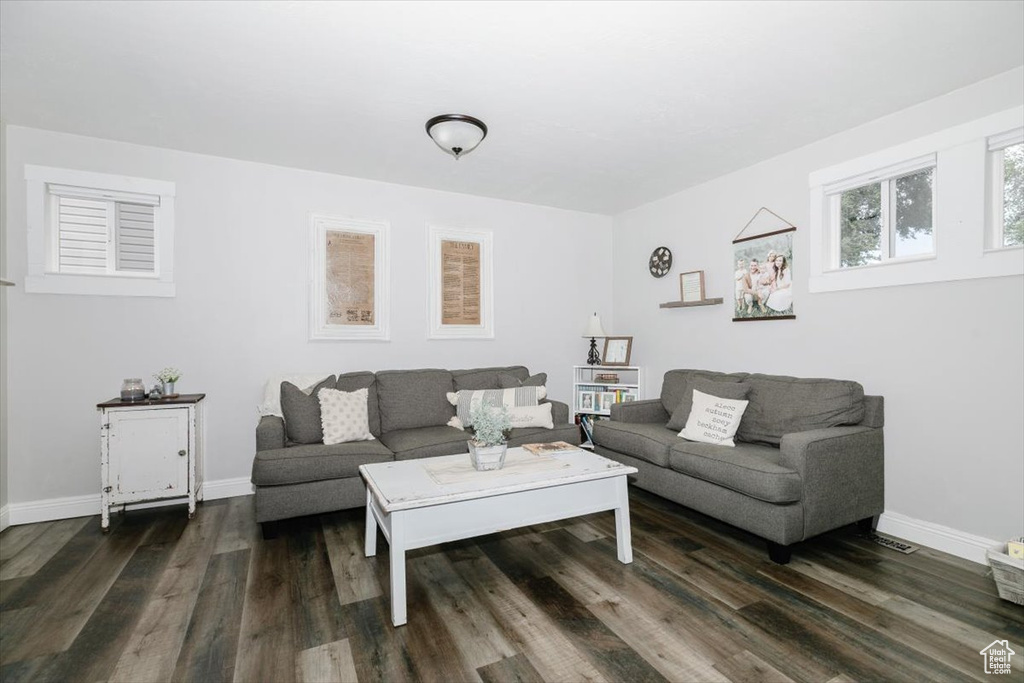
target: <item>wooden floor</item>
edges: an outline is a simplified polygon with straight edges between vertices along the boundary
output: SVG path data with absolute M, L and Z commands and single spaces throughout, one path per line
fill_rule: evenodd
M 632 492 L 634 564 L 617 563 L 612 512 L 411 552 L 408 563 L 409 624 L 395 630 L 389 621 L 387 552 L 369 559 L 362 556 L 363 510 L 288 521 L 275 540 L 263 541 L 255 524 L 251 497 L 207 502 L 189 524 L 182 507 L 135 511 L 114 518 L 112 534 L 101 535 L 97 517 L 12 527 L 0 536 L 0 681 L 19 681 L 463 681 L 945 681 L 986 679 L 979 650 L 996 639 L 1008 639 L 1017 654 L 1013 680 L 1024 681 L 1024 609 L 998 599 L 986 568 L 926 549 L 907 557 L 859 538 L 851 527 L 799 546 L 789 566 L 771 565 L 759 539 L 649 494 Z

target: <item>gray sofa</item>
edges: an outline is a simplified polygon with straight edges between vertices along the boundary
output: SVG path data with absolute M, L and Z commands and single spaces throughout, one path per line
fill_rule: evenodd
M 531 373 L 523 366 L 458 370 L 429 369 L 347 373 L 338 376 L 336 387 L 344 392 L 367 388 L 370 430 L 377 439 L 332 445 L 288 443 L 284 419 L 274 416 L 262 416 L 256 430 L 256 452 L 252 472 L 252 482 L 255 487 L 256 519 L 269 531 L 265 523 L 292 517 L 333 511 L 365 505 L 365 490 L 357 469 L 363 464 L 464 453 L 468 453 L 467 432 L 445 425 L 456 413 L 444 395 L 451 391 L 499 388 L 498 374 L 507 373 L 524 382 Z M 580 441 L 579 428 L 569 422 L 568 405 L 551 400 L 554 428 L 518 428 L 512 430 L 509 446 L 538 442 L 566 441 L 576 444 Z
M 792 544 L 847 524 L 858 523 L 864 531 L 872 529 L 884 505 L 883 464 L 883 397 L 866 396 L 857 382 L 737 373 L 730 374 L 693 370 L 672 370 L 665 374 L 660 398 L 614 405 L 610 420 L 596 422 L 594 430 L 595 451 L 639 470 L 634 485 L 766 538 L 771 559 L 781 564 L 789 561 Z M 748 406 L 740 422 L 735 447 L 692 442 L 678 437 L 680 417 L 673 414 L 685 397 L 692 396 L 692 385 L 708 381 L 749 384 Z M 666 427 L 672 417 L 675 429 Z

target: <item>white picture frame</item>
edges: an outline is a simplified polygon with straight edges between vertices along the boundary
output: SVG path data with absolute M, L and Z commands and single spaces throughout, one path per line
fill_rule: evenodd
M 493 237 L 491 231 L 454 229 L 428 224 L 428 339 L 454 339 L 490 340 L 494 338 L 493 261 Z M 479 245 L 480 261 L 480 324 L 444 324 L 442 318 L 442 245 L 446 242 L 472 242 Z
M 387 221 L 334 216 L 312 213 L 310 219 L 309 328 L 309 340 L 314 341 L 390 341 L 390 276 L 389 247 L 390 225 Z M 337 324 L 328 321 L 327 263 L 327 237 L 329 232 L 357 233 L 374 236 L 373 293 L 373 324 Z

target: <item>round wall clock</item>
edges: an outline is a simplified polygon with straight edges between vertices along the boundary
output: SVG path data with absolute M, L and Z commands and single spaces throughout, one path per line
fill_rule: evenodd
M 670 271 L 672 264 L 672 253 L 669 248 L 662 246 L 655 249 L 652 253 L 649 262 L 649 271 L 653 277 L 658 278 L 665 276 Z

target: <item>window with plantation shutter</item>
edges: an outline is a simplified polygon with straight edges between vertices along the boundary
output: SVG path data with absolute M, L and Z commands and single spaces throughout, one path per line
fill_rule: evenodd
M 30 274 L 26 281 L 26 291 L 49 293 L 173 296 L 172 264 L 173 240 L 173 183 L 65 170 L 26 166 L 30 200 Z

